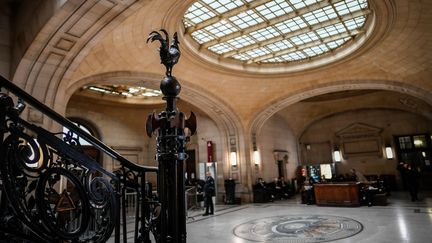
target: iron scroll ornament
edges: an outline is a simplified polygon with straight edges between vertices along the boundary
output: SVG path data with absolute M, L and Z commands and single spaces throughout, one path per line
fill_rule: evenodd
M 110 174 L 106 173 L 104 177 L 96 175 L 107 172 L 95 165 L 93 160 L 80 152 L 80 143 L 69 134 L 53 134 L 20 118 L 21 113 L 25 106 L 20 100 L 15 107 L 11 98 L 5 94 L 0 94 L 0 106 L 2 117 L 0 128 L 3 135 L 8 135 L 2 142 L 1 147 L 0 170 L 4 195 L 9 203 L 2 210 L 0 214 L 2 220 L 0 231 L 7 233 L 1 237 L 14 241 L 18 239 L 34 242 L 57 242 L 61 241 L 84 242 L 105 242 L 113 232 L 116 214 L 115 196 L 110 179 Z M 62 135 L 63 139 L 59 139 L 58 135 Z

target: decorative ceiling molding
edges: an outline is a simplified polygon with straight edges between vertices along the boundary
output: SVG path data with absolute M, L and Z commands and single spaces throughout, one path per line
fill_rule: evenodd
M 372 108 L 368 107 L 364 107 L 366 108 L 361 108 L 349 109 L 349 108 L 329 114 L 322 115 L 320 116 L 314 117 L 314 119 L 304 124 L 301 129 L 296 130 L 295 135 L 301 140 L 303 136 L 308 130 L 311 127 L 323 120 L 332 117 L 341 115 L 345 113 L 354 112 L 376 111 L 385 112 L 405 112 L 414 114 L 419 115 L 421 115 L 427 119 L 432 120 L 432 113 L 428 114 L 420 114 L 408 109 L 404 109 L 391 107 L 374 107 Z
M 402 97 L 404 98 L 400 98 L 399 100 L 401 104 L 411 109 L 417 110 L 416 109 L 418 108 L 418 104 L 412 99 L 408 97 Z
M 344 128 L 337 132 L 336 133 L 337 136 L 344 138 L 351 138 L 355 137 L 356 138 L 360 136 L 376 136 L 381 133 L 382 129 L 370 125 L 359 123 L 354 123 Z
M 51 107 L 55 105 L 58 88 L 66 72 L 71 70 L 72 64 L 79 62 L 92 47 L 107 33 L 120 23 L 133 12 L 143 5 L 145 1 L 127 0 L 128 1 L 113 0 L 87 1 L 83 0 L 69 0 L 58 10 L 44 26 L 28 48 L 16 70 L 13 80 L 40 101 Z
M 342 129 L 336 133 L 336 136 L 340 137 L 341 139 L 343 157 L 347 159 L 353 156 L 373 156 L 382 157 L 382 140 L 381 133 L 383 129 L 373 126 L 366 124 L 358 123 L 354 123 Z

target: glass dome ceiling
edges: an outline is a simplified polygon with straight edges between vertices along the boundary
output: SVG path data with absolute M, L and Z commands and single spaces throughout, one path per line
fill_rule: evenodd
M 186 34 L 190 35 L 200 46 L 221 57 L 234 59 L 248 64 L 275 63 L 283 63 L 308 60 L 329 53 L 345 44 L 349 44 L 354 39 L 365 31 L 365 23 L 368 16 L 371 12 L 367 0 L 198 0 L 192 4 L 186 12 L 183 19 Z

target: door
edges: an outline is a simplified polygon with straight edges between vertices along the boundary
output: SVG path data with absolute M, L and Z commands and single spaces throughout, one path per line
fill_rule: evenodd
M 397 151 L 398 161 L 403 162 L 410 164 L 414 168 L 419 168 L 421 172 L 420 183 L 420 189 L 432 189 L 432 172 L 431 155 L 432 147 L 431 138 L 430 134 L 424 133 L 426 134 L 415 134 L 400 136 L 395 137 L 396 149 Z
M 186 161 L 186 179 L 192 180 L 191 179 L 197 178 L 196 171 L 196 165 L 195 154 L 195 150 L 186 150 L 187 156 L 188 154 L 188 158 Z

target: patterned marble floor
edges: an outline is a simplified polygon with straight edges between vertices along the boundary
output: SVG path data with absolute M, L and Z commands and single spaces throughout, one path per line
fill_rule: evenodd
M 301 204 L 298 197 L 292 199 L 263 204 L 225 205 L 216 205 L 215 215 L 203 217 L 203 210 L 188 211 L 187 234 L 187 243 L 254 243 L 258 242 L 273 243 L 307 243 L 324 242 L 347 243 L 432 243 L 432 192 L 420 194 L 421 202 L 410 202 L 408 192 L 394 192 L 389 198 L 387 206 L 359 207 L 323 207 Z M 133 242 L 133 225 L 129 225 L 128 237 L 127 242 Z M 107 242 L 114 242 L 114 237 Z
M 322 215 L 300 215 L 290 214 L 290 215 L 266 217 L 266 218 L 255 219 L 239 225 L 234 228 L 233 233 L 235 236 L 246 240 L 257 242 L 268 242 L 303 243 L 325 242 L 333 240 L 341 239 L 350 237 L 362 231 L 363 227 L 361 223 L 352 219 L 338 216 Z
M 358 243 L 387 243 L 394 242 L 427 243 L 432 242 L 432 193 L 423 194 L 421 202 L 409 202 L 407 193 L 400 192 L 391 194 L 388 206 L 358 207 L 319 207 L 315 205 L 308 205 L 300 204 L 298 198 L 264 204 L 250 204 L 227 208 L 220 206 L 215 215 L 203 217 L 199 216 L 199 212 L 190 212 L 190 215 L 195 216 L 187 225 L 188 239 L 189 243 L 203 242 L 208 243 L 238 243 L 261 242 L 290 243 L 317 242 Z

